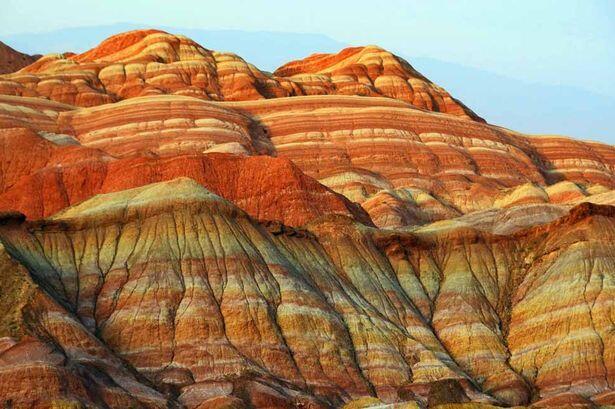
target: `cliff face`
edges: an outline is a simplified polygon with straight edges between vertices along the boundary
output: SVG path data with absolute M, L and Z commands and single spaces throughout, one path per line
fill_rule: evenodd
M 7 407 L 42 408 L 54 407 L 319 408 L 396 404 L 413 408 L 446 404 L 549 407 L 571 405 L 588 408 L 615 404 L 615 304 L 615 147 L 554 136 L 528 136 L 487 124 L 404 61 L 376 47 L 355 48 L 290 63 L 269 76 L 234 55 L 212 52 L 184 37 L 153 30 L 123 33 L 80 55 L 47 56 L 17 73 L 0 78 L 0 97 L 0 403 Z

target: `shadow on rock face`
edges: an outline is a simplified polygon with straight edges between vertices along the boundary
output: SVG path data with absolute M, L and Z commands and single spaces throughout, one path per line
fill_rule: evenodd
M 459 403 L 464 403 L 470 401 L 463 388 L 457 380 L 450 379 L 438 381 L 433 383 L 428 394 L 428 407 L 433 407 L 444 404 Z

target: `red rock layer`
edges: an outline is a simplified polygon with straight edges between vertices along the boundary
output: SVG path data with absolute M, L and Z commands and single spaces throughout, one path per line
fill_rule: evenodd
M 70 169 L 81 169 L 66 175 L 77 180 L 81 180 L 80 173 L 83 169 L 90 169 L 102 166 L 112 158 L 100 150 L 92 149 L 76 145 L 64 146 L 59 146 L 43 138 L 32 130 L 21 128 L 13 128 L 0 131 L 0 170 L 0 187 L 2 192 L 7 191 L 15 186 L 24 177 L 35 174 L 43 169 L 54 170 L 55 174 L 64 171 L 70 172 Z M 27 155 L 16 155 L 16 152 L 27 152 Z M 49 212 L 54 212 L 60 209 L 56 206 Z M 54 195 L 50 190 L 49 194 Z
M 288 159 L 264 156 L 248 157 L 216 152 L 251 153 L 271 151 L 269 140 L 258 137 L 258 132 L 251 132 L 251 120 L 240 113 L 191 98 L 165 97 L 161 100 L 144 100 L 140 103 L 96 108 L 91 111 L 75 111 L 73 115 L 58 120 L 58 112 L 67 113 L 72 107 L 44 100 L 2 96 L 0 103 L 0 209 L 21 211 L 31 218 L 45 217 L 99 193 L 111 192 L 184 176 L 193 178 L 213 191 L 232 201 L 258 219 L 281 221 L 289 225 L 300 225 L 323 214 L 343 214 L 371 225 L 369 218 L 360 207 L 305 175 Z M 28 152 L 28 155 L 16 155 L 15 152 Z M 79 145 L 79 139 L 88 146 Z
M 303 174 L 294 164 L 288 160 L 262 156 L 242 157 L 226 154 L 209 154 L 205 155 L 181 155 L 170 158 L 149 158 L 141 157 L 119 160 L 109 160 L 104 157 L 93 157 L 65 166 L 49 165 L 32 174 L 21 176 L 5 192 L 0 194 L 0 209 L 9 209 L 21 211 L 30 218 L 39 218 L 51 215 L 64 208 L 100 193 L 114 192 L 155 182 L 169 180 L 182 176 L 190 177 L 214 192 L 232 201 L 254 217 L 261 220 L 280 221 L 292 226 L 299 226 L 324 214 L 343 214 L 369 225 L 372 221 L 362 208 Z

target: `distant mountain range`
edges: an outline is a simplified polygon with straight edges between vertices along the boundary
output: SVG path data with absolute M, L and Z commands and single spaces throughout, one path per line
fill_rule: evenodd
M 615 144 L 615 98 L 574 87 L 532 83 L 495 74 L 487 71 L 435 59 L 398 54 L 405 58 L 422 73 L 436 83 L 444 87 L 491 123 L 529 133 L 568 135 L 583 139 L 590 139 Z M 284 63 L 317 52 L 329 53 L 338 51 L 348 45 L 321 34 L 230 30 L 207 30 L 170 27 L 155 27 L 171 32 L 188 36 L 209 49 L 234 52 L 264 70 L 272 71 Z M 115 25 L 70 28 L 49 32 L 0 36 L 0 40 L 17 50 L 29 54 L 41 54 L 66 51 L 81 52 L 94 46 L 103 39 L 119 32 L 143 27 L 139 25 L 120 23 Z
M 427 58 L 414 58 L 401 55 L 410 61 L 416 69 L 423 73 L 434 82 L 443 86 L 489 122 L 530 134 L 556 134 L 573 136 L 582 139 L 590 139 L 615 144 L 615 98 L 570 86 L 558 86 L 528 82 L 499 75 L 494 73 L 460 65 Z

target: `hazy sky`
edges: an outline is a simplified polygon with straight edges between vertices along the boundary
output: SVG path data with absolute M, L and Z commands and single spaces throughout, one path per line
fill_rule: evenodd
M 133 0 L 2 0 L 0 7 L 0 35 L 44 31 L 69 27 L 126 22 L 154 26 L 160 25 L 191 28 L 284 31 L 321 33 L 350 44 L 378 44 L 409 56 L 429 57 L 484 69 L 514 78 L 552 84 L 567 84 L 615 97 L 615 83 L 613 79 L 615 56 L 615 0 L 530 0 L 520 1 L 474 0 L 470 1 L 414 0 L 312 0 L 308 1 L 286 0 L 231 1 Z

